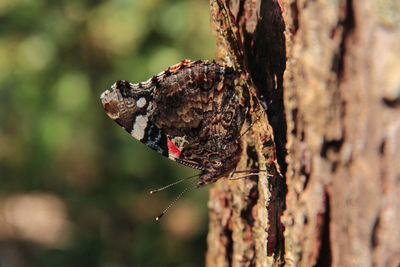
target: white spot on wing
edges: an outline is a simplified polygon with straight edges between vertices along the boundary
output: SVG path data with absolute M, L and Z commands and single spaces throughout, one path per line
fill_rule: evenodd
M 147 126 L 148 118 L 146 115 L 138 115 L 133 126 L 131 133 L 132 136 L 139 140 L 141 140 L 143 139 L 145 134 L 145 130 Z
M 146 99 L 143 97 L 141 97 L 141 99 L 140 97 L 138 101 L 137 99 L 136 105 L 137 107 L 142 108 L 146 105 Z

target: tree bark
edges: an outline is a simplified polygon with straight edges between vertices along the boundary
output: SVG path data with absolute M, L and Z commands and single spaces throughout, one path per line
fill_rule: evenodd
M 288 266 L 399 266 L 400 262 L 400 158 L 398 154 L 400 143 L 400 5 L 394 1 L 348 1 L 286 1 L 284 5 L 288 54 L 288 64 L 284 79 L 285 97 L 285 110 L 288 120 L 288 144 L 287 209 L 284 217 L 286 250 L 284 255 Z
M 285 171 L 284 150 L 284 145 L 286 138 L 286 126 L 283 110 L 282 80 L 286 61 L 285 56 L 284 27 L 280 7 L 275 1 L 217 1 L 211 0 L 211 18 L 214 31 L 217 36 L 217 62 L 230 65 L 243 74 L 243 80 L 245 84 L 243 91 L 249 90 L 250 95 L 258 95 L 263 103 L 267 107 L 268 119 L 258 99 L 252 99 L 249 103 L 248 125 L 243 128 L 251 129 L 242 137 L 243 145 L 243 153 L 241 162 L 237 165 L 237 170 L 267 170 L 269 174 L 261 172 L 259 176 L 255 176 L 235 181 L 220 179 L 217 184 L 210 189 L 209 211 L 210 221 L 208 240 L 208 250 L 206 260 L 208 266 L 261 266 L 283 264 L 283 227 L 280 221 L 284 208 L 286 188 L 282 175 Z M 275 146 L 274 135 L 279 138 L 279 145 Z
M 236 169 L 267 169 L 270 175 L 262 175 L 236 181 L 221 179 L 210 191 L 210 226 L 206 261 L 208 266 L 398 266 L 400 262 L 400 122 L 400 6 L 397 1 L 386 0 L 344 1 L 303 1 L 285 0 L 280 4 L 273 0 L 211 0 L 211 16 L 217 38 L 217 60 L 226 64 L 238 64 L 251 80 L 250 91 L 254 91 L 267 109 L 267 117 L 259 118 L 253 113 L 249 121 L 257 121 L 244 138 L 243 158 Z M 224 32 L 229 26 L 239 41 L 241 53 L 235 54 L 234 45 Z M 224 16 L 219 3 L 223 3 L 230 16 Z M 285 23 L 283 27 L 282 13 Z

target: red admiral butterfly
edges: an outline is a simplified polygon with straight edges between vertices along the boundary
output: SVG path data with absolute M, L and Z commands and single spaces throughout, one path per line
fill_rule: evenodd
M 245 118 L 245 106 L 240 87 L 239 74 L 230 67 L 219 65 L 213 62 L 185 60 L 156 75 L 144 82 L 133 84 L 124 80 L 120 80 L 113 84 L 110 89 L 102 93 L 101 100 L 107 114 L 134 137 L 143 143 L 165 156 L 179 163 L 202 171 L 196 187 L 216 182 L 220 177 L 233 171 L 240 158 L 241 150 L 240 134 Z

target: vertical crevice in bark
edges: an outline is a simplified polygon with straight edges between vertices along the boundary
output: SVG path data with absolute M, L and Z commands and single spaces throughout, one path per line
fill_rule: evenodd
M 332 254 L 330 244 L 331 240 L 330 235 L 330 204 L 329 195 L 326 191 L 325 198 L 325 205 L 326 203 L 325 210 L 325 215 L 323 219 L 322 233 L 320 238 L 321 242 L 319 253 L 315 267 L 330 267 L 332 264 Z
M 337 57 L 334 57 L 333 66 L 333 71 L 336 71 L 338 77 L 341 77 L 344 66 L 344 56 L 346 53 L 346 41 L 348 36 L 351 32 L 354 27 L 354 13 L 353 9 L 352 0 L 346 0 L 344 5 L 340 9 L 343 10 L 340 15 L 344 18 L 340 18 L 339 25 L 333 30 L 336 31 L 339 27 L 342 31 L 342 35 L 341 40 L 342 40 L 339 46 L 339 52 L 337 53 Z M 331 34 L 334 35 L 334 33 Z
M 274 1 L 241 1 L 239 11 L 236 17 L 239 30 L 243 39 L 243 44 L 244 58 L 250 75 L 259 93 L 260 98 L 266 108 L 269 122 L 272 126 L 275 143 L 276 155 L 277 161 L 280 167 L 282 177 L 270 176 L 268 180 L 270 195 L 267 206 L 268 214 L 268 221 L 267 256 L 283 254 L 284 247 L 283 228 L 280 219 L 285 206 L 286 185 L 284 181 L 286 170 L 286 164 L 285 160 L 286 152 L 286 121 L 283 104 L 283 74 L 285 69 L 286 59 L 284 30 L 285 28 L 279 4 Z M 265 148 L 272 144 L 264 144 Z
M 372 247 L 376 247 L 378 244 L 378 238 L 379 234 L 378 231 L 380 222 L 380 218 L 377 218 L 374 224 L 372 233 L 371 238 L 371 245 Z
M 273 175 L 268 178 L 269 190 L 271 194 L 267 207 L 269 224 L 267 243 L 267 256 L 274 256 L 277 261 L 280 259 L 276 255 L 284 255 L 285 246 L 285 242 L 283 234 L 284 227 L 281 221 L 281 217 L 286 207 L 285 205 L 286 185 L 283 179 L 275 175 Z
M 231 227 L 226 227 L 225 229 L 225 233 L 223 234 L 227 237 L 226 250 L 226 260 L 228 264 L 228 266 L 232 266 L 233 247 L 233 241 L 234 243 L 232 236 L 232 230 L 229 228 Z M 229 226 L 229 222 L 228 221 L 228 226 Z
M 290 24 L 291 26 L 290 28 L 288 27 L 292 35 L 295 35 L 298 29 L 299 25 L 299 21 L 298 14 L 299 12 L 298 5 L 297 1 L 293 1 L 295 2 L 291 2 L 289 6 L 291 22 Z M 287 16 L 286 19 L 288 18 Z
M 283 98 L 283 74 L 285 69 L 286 63 L 285 38 L 284 33 L 285 26 L 283 21 L 280 7 L 278 3 L 274 1 L 262 1 L 257 4 L 259 4 L 259 17 L 256 17 L 256 12 L 249 7 L 245 8 L 243 3 L 241 10 L 245 10 L 248 12 L 243 12 L 243 17 L 238 14 L 240 31 L 242 33 L 244 53 L 249 72 L 258 90 L 261 100 L 265 105 L 269 121 L 273 129 L 276 145 L 277 160 L 282 173 L 285 177 L 286 167 L 285 157 L 286 155 L 286 119 L 284 111 Z M 246 13 L 253 15 L 246 17 Z M 248 7 L 251 2 L 247 1 Z
M 210 190 L 210 231 L 208 237 L 207 266 L 278 266 L 283 264 L 284 247 L 283 226 L 280 219 L 285 207 L 286 186 L 283 174 L 286 170 L 285 156 L 286 132 L 286 122 L 283 106 L 283 74 L 286 62 L 284 27 L 280 6 L 275 0 L 211 0 L 211 15 L 214 31 L 217 36 L 217 62 L 237 66 L 239 70 L 243 72 L 243 77 L 249 88 L 243 87 L 244 92 L 249 91 L 252 96 L 258 95 L 266 108 L 267 114 L 260 112 L 262 106 L 253 99 L 249 105 L 248 124 L 255 123 L 243 140 L 243 152 L 242 161 L 237 165 L 237 170 L 267 170 L 257 176 L 230 182 L 222 179 Z M 232 232 L 232 261 L 227 261 L 227 251 L 221 248 L 225 234 L 223 227 L 228 227 Z M 226 206 L 217 205 L 221 195 L 227 200 Z M 220 8 L 226 8 L 228 14 L 224 13 Z M 228 31 L 235 36 L 225 36 Z M 229 23 L 232 27 L 227 30 Z

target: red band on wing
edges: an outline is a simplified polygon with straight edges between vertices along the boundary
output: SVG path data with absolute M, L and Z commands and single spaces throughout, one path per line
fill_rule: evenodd
M 167 144 L 169 152 L 169 155 L 173 155 L 174 157 L 179 158 L 181 153 L 181 152 L 169 138 L 167 138 Z

